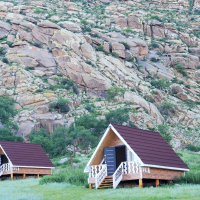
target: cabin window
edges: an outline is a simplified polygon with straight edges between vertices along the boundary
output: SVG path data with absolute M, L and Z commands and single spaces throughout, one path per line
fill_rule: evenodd
M 129 161 L 134 161 L 134 155 L 130 150 L 129 153 Z

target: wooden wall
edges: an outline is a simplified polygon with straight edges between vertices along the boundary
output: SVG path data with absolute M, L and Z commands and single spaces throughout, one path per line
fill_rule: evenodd
M 51 175 L 51 169 L 39 168 L 21 168 L 20 166 L 19 170 L 13 170 L 13 174 L 34 174 L 47 175 Z M 11 171 L 4 171 L 3 175 L 11 174 Z
M 176 177 L 180 177 L 181 175 L 184 176 L 184 172 L 182 171 L 173 170 L 163 169 L 154 168 L 150 168 L 150 173 L 144 173 L 143 171 L 142 176 L 142 178 L 151 179 L 155 179 L 168 180 L 172 180 Z
M 110 129 L 107 134 L 97 152 L 90 165 L 98 165 L 100 164 L 104 157 L 104 147 L 112 147 L 120 145 L 124 145 L 124 144 L 112 130 Z

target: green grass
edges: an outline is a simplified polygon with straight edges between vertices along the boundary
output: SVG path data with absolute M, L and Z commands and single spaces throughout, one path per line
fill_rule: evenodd
M 86 200 L 90 199 L 91 200 L 124 199 L 129 199 L 140 200 L 140 199 L 147 200 L 145 199 L 152 200 L 181 199 L 200 199 L 200 185 L 186 185 L 166 187 L 154 188 L 144 188 L 142 189 L 138 188 L 116 189 L 117 190 L 112 189 L 98 190 L 93 189 L 93 190 L 85 188 L 81 186 L 75 186 L 65 183 L 54 183 L 43 185 L 39 185 L 39 179 L 27 179 L 25 180 L 3 181 L 0 182 L 0 191 L 1 195 L 0 199 L 13 200 L 24 200 L 28 199 L 30 200 L 34 199 L 41 200 L 47 200 L 45 199 L 52 200 L 58 199 L 65 200 L 63 199 L 72 200 Z

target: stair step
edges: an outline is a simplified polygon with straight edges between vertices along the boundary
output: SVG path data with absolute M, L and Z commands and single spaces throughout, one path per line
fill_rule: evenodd
M 98 187 L 101 188 L 112 188 L 112 186 L 100 186 L 102 187 Z

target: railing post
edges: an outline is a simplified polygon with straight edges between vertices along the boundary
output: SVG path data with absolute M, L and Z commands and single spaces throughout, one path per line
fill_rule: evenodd
M 159 179 L 156 179 L 156 187 L 159 187 Z
M 143 188 L 143 180 L 141 179 L 139 179 L 139 187 L 142 188 Z

